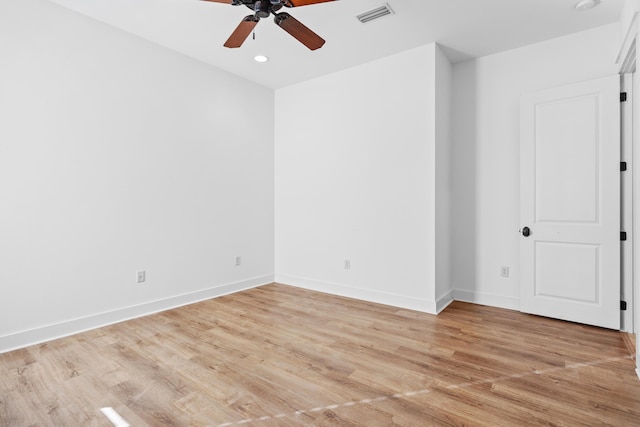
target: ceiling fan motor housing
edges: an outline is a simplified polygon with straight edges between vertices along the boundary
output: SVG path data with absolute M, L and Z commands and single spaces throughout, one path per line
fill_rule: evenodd
M 255 16 L 259 18 L 267 18 L 270 14 L 275 12 L 282 8 L 282 4 L 280 0 L 258 0 L 253 2 L 244 4 L 255 12 Z

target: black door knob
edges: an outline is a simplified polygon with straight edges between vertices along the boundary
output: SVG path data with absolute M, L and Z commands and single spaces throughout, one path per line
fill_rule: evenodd
M 526 237 L 530 236 L 531 232 L 530 228 L 525 226 L 522 230 L 522 235 Z

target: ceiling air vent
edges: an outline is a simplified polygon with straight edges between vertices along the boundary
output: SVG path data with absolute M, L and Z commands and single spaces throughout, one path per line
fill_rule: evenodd
M 384 5 L 369 11 L 362 13 L 357 16 L 358 20 L 362 23 L 367 23 L 372 21 L 394 13 L 390 6 L 388 4 L 384 4 Z

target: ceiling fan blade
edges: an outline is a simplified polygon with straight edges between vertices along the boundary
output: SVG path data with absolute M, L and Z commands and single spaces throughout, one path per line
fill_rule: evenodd
M 244 18 L 225 43 L 224 46 L 228 48 L 236 48 L 240 47 L 249 35 L 253 30 L 259 21 L 259 19 L 253 15 L 249 15 Z
M 233 4 L 233 0 L 201 0 L 203 1 L 216 2 L 220 3 Z
M 326 2 L 334 1 L 336 0 L 285 0 L 281 3 L 287 7 L 296 7 L 309 5 Z
M 325 42 L 321 37 L 287 13 L 282 12 L 276 15 L 274 20 L 276 24 L 282 28 L 299 41 L 311 50 L 315 50 L 323 46 Z

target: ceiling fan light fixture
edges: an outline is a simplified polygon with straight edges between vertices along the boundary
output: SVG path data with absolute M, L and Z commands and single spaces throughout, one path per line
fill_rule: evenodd
M 259 63 L 265 63 L 269 61 L 269 59 L 267 56 L 263 55 L 258 55 L 254 57 L 254 60 Z
M 576 3 L 575 8 L 576 10 L 581 11 L 585 11 L 593 8 L 599 5 L 600 1 L 601 0 L 581 0 Z

